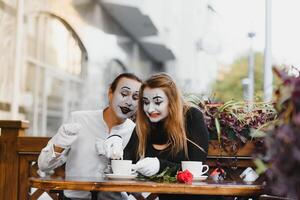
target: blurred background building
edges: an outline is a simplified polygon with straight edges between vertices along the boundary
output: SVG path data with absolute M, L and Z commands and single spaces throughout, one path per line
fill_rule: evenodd
M 98 109 L 107 103 L 106 95 L 108 86 L 113 78 L 121 72 L 132 72 L 144 79 L 154 72 L 168 72 L 173 76 L 184 91 L 200 93 L 209 92 L 209 84 L 216 78 L 217 70 L 216 55 L 221 49 L 218 37 L 218 19 L 213 6 L 208 0 L 166 0 L 162 1 L 156 0 L 72 0 L 0 0 L 0 36 L 1 40 L 0 59 L 1 63 L 0 80 L 0 119 L 25 119 L 30 121 L 31 125 L 28 134 L 35 135 L 51 135 L 55 133 L 60 124 L 66 121 L 71 110 Z

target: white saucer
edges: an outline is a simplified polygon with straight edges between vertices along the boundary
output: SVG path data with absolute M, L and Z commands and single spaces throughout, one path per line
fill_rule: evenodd
M 126 180 L 128 180 L 133 179 L 137 177 L 137 174 L 122 175 L 120 174 L 106 174 L 106 177 L 110 179 Z
M 201 175 L 203 176 L 193 177 L 193 181 L 203 181 L 207 179 L 209 177 L 205 175 Z

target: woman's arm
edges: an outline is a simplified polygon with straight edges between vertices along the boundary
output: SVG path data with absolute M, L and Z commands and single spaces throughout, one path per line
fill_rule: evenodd
M 186 130 L 187 138 L 191 141 L 187 141 L 188 147 L 188 152 L 189 160 L 200 161 L 205 161 L 207 156 L 209 140 L 209 133 L 206 125 L 204 119 L 202 112 L 198 109 L 194 107 L 192 107 L 187 111 L 186 116 Z M 200 146 L 204 151 L 203 151 L 199 148 L 196 146 Z
M 138 138 L 136 133 L 136 129 L 134 129 L 129 141 L 124 149 L 124 152 L 123 159 L 128 160 L 132 160 L 134 164 L 135 163 L 138 161 L 137 154 L 138 142 Z

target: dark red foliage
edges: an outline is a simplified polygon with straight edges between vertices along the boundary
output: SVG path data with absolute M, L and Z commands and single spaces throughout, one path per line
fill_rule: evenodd
M 279 115 L 278 121 L 274 129 L 270 133 L 266 139 L 267 149 L 266 157 L 271 167 L 267 170 L 266 174 L 268 178 L 268 186 L 272 193 L 277 195 L 284 196 L 294 199 L 300 199 L 300 76 L 289 76 L 282 71 L 274 70 L 275 71 L 283 81 L 283 85 L 274 93 L 277 95 L 276 105 Z M 287 91 L 291 91 L 288 94 Z
M 252 140 L 260 140 L 257 138 L 253 139 L 250 135 L 250 129 L 257 129 L 268 122 L 273 121 L 276 117 L 276 113 L 271 103 L 261 104 L 255 104 L 251 110 L 247 109 L 249 105 L 245 102 L 227 102 L 223 104 L 218 103 L 212 103 L 208 101 L 199 105 L 204 115 L 204 117 L 210 133 L 210 139 L 217 139 L 217 128 L 215 122 L 215 118 L 217 118 L 220 125 L 221 131 L 220 140 L 221 138 L 221 146 L 228 154 L 234 155 L 247 141 Z M 225 109 L 223 109 L 223 105 L 227 105 Z

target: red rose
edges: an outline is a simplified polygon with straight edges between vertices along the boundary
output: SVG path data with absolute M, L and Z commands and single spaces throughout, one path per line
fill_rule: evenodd
M 193 179 L 193 174 L 188 170 L 184 170 L 186 171 L 178 171 L 176 178 L 177 180 L 178 181 L 182 183 L 184 183 L 191 184 Z

